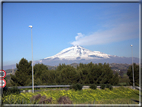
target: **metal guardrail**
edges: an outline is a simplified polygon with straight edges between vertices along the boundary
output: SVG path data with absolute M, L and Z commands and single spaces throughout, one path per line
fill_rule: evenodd
M 57 88 L 55 87 L 62 88 L 69 88 L 71 86 L 69 85 L 37 85 L 39 86 L 34 86 L 34 88 Z M 19 86 L 16 88 L 21 89 L 28 88 L 32 88 L 32 86 Z M 91 86 L 83 86 L 82 89 L 87 89 Z M 133 87 L 134 86 L 124 86 L 122 87 L 127 87 L 132 89 Z M 112 86 L 113 88 L 117 88 L 121 86 Z M 139 87 L 135 87 L 136 88 L 140 90 L 142 89 Z M 98 89 L 100 89 L 100 86 L 97 86 Z M 13 87 L 9 87 L 7 88 L 11 88 Z
M 136 89 L 141 90 L 142 90 L 141 87 L 135 86 Z
M 54 88 L 58 87 L 59 88 L 66 87 L 67 88 L 71 86 L 69 85 L 37 85 L 39 86 L 34 86 L 34 88 Z M 16 88 L 21 89 L 28 88 L 32 88 L 32 86 L 19 86 Z M 9 87 L 7 88 L 11 88 L 13 87 Z

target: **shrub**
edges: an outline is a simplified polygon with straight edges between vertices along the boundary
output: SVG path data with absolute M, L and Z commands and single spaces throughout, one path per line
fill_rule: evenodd
M 110 85 L 109 88 L 111 91 L 113 89 L 112 85 Z
M 7 95 L 8 92 L 8 88 L 5 86 L 3 89 L 3 95 Z
M 74 84 L 69 88 L 76 90 L 82 90 L 82 88 L 83 86 L 79 83 L 75 84 Z
M 20 93 L 20 89 L 17 88 L 19 87 L 14 87 L 10 89 L 9 88 L 10 93 L 14 93 L 19 94 Z
M 76 84 L 74 84 L 70 86 L 70 89 L 77 89 L 77 88 Z
M 105 89 L 105 84 L 101 84 L 100 88 L 103 89 Z
M 94 84 L 91 84 L 90 87 L 92 89 L 96 89 L 98 87 Z
M 14 93 L 19 94 L 20 93 L 20 89 L 16 88 L 18 87 L 7 88 L 9 87 L 4 87 L 3 90 L 3 95 L 8 95 Z
M 109 88 L 110 86 L 110 84 L 108 84 L 107 83 L 106 88 Z
M 113 89 L 112 85 L 108 84 L 107 83 L 106 88 L 109 88 L 111 91 Z
M 74 84 L 72 85 L 70 85 L 69 89 L 73 89 Z

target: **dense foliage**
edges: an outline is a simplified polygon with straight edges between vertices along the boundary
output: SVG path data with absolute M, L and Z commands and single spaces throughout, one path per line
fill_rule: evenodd
M 98 63 L 100 64 L 93 64 L 92 62 L 87 64 L 80 63 L 75 69 L 74 67 L 70 65 L 60 64 L 59 65 L 56 70 L 49 70 L 47 66 L 43 64 L 35 64 L 34 67 L 34 84 L 37 85 L 52 85 L 56 84 L 61 85 L 69 85 L 79 83 L 84 85 L 91 84 L 106 84 L 117 85 L 119 81 L 118 73 L 113 74 L 113 72 L 110 67 L 109 64 L 103 63 L 105 64 Z M 11 75 L 11 82 L 13 86 L 23 86 L 32 85 L 32 73 L 31 60 L 29 63 L 26 59 L 22 58 L 19 63 L 19 64 L 15 65 L 17 66 L 17 71 L 16 69 L 15 75 Z
M 109 85 L 109 87 L 108 87 L 111 91 L 113 89 L 112 85 Z
M 42 83 L 42 81 L 44 77 L 43 74 L 48 73 L 48 67 L 46 65 L 42 64 L 35 64 L 34 69 L 34 84 L 37 85 L 43 84 Z M 31 85 L 32 85 L 32 84 L 31 83 Z
M 25 86 L 29 84 L 30 82 L 31 84 L 32 73 L 32 69 L 31 62 L 32 64 L 31 60 L 29 63 L 26 59 L 22 58 L 19 63 L 20 64 L 16 64 L 17 69 L 15 73 L 15 75 L 12 75 L 11 73 L 11 81 L 10 81 L 13 86 Z
M 90 87 L 92 89 L 96 89 L 98 87 L 94 84 L 91 84 Z
M 16 88 L 18 87 L 7 88 L 9 87 L 4 87 L 3 90 L 3 96 L 5 96 L 15 93 L 15 94 L 19 94 L 20 93 L 20 89 Z
M 70 89 L 78 90 L 82 90 L 83 85 L 79 83 L 71 85 Z
M 101 89 L 105 89 L 106 88 L 105 84 L 101 84 L 100 87 Z
M 136 65 L 136 63 L 133 64 L 134 70 L 134 81 L 136 86 L 139 86 L 139 65 Z M 129 76 L 130 84 L 131 85 L 133 85 L 133 78 L 132 65 L 130 66 L 129 67 L 127 71 L 127 75 Z

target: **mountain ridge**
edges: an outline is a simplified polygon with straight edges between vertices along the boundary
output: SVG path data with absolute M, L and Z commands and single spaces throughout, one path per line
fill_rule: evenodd
M 91 51 L 82 47 L 78 45 L 73 45 L 75 46 L 72 46 L 68 48 L 63 49 L 62 51 L 53 56 L 47 57 L 43 59 L 47 59 L 52 58 L 50 59 L 58 58 L 62 60 L 63 59 L 73 60 L 78 59 L 85 59 L 85 60 L 97 58 L 97 59 L 101 57 L 106 58 L 110 58 L 108 57 L 112 55 L 110 55 L 106 54 L 99 51 Z
M 46 65 L 54 66 L 58 66 L 58 65 L 63 63 L 67 64 L 78 63 L 91 63 L 89 62 L 98 63 L 120 63 L 125 64 L 123 63 L 131 64 L 132 62 L 132 58 L 130 57 L 120 57 L 115 55 L 111 55 L 104 53 L 103 53 L 99 51 L 91 51 L 82 47 L 83 46 L 75 45 L 73 46 L 72 46 L 68 48 L 63 49 L 63 50 L 56 54 L 52 56 L 48 57 L 38 60 L 37 60 L 33 62 L 34 64 L 41 63 L 45 64 Z M 16 65 L 17 64 L 13 64 L 11 65 L 2 67 L 5 69 L 5 68 L 7 69 L 11 69 L 13 66 L 15 69 Z M 133 57 L 133 63 L 139 63 L 139 58 Z

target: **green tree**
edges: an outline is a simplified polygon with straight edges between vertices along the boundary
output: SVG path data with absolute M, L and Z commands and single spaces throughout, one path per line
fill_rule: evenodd
M 46 65 L 42 64 L 38 64 L 40 63 L 36 64 L 35 63 L 34 69 L 34 73 L 35 77 L 40 77 L 41 73 L 42 75 L 43 70 L 48 70 L 48 67 Z
M 46 65 L 42 64 L 38 64 L 40 63 L 36 64 L 35 63 L 34 70 L 34 84 L 37 85 L 42 85 L 42 81 L 43 80 L 42 77 L 43 79 L 42 75 L 43 77 L 42 73 L 45 72 L 44 74 L 48 72 L 48 67 Z
M 52 84 L 56 84 L 56 70 L 49 70 L 48 73 L 48 83 Z
M 51 70 L 45 71 L 44 69 L 44 71 L 41 76 L 42 76 L 42 79 L 43 83 L 52 85 L 55 84 L 56 84 L 56 71 L 55 70 Z
M 31 83 L 32 73 L 32 69 L 31 62 L 32 64 L 31 60 L 29 63 L 26 59 L 22 58 L 19 63 L 20 64 L 16 64 L 17 69 L 15 73 L 15 75 L 11 75 L 13 74 L 9 75 L 11 76 L 11 80 L 10 81 L 13 86 L 25 86 Z
M 115 73 L 115 76 L 114 74 L 112 79 L 109 80 L 112 82 L 109 82 L 113 85 L 118 85 L 119 81 L 118 73 Z
M 139 86 L 139 65 L 136 65 L 136 63 L 133 63 L 134 71 L 134 77 L 135 85 L 138 86 Z M 132 65 L 130 66 L 129 67 L 127 71 L 127 75 L 129 76 L 130 84 L 131 85 L 133 85 L 133 78 Z
M 89 71 L 87 67 L 83 67 L 85 68 L 81 68 L 80 77 L 80 83 L 85 84 L 90 84 L 89 77 Z
M 114 85 L 118 84 L 119 80 L 118 75 L 119 74 L 113 75 L 113 72 L 109 66 L 109 64 L 104 63 L 103 67 L 104 71 L 102 72 L 105 72 L 104 79 L 105 77 L 104 81 L 105 79 L 104 84 L 110 84 Z M 115 81 L 116 82 L 112 81 L 115 77 Z
M 91 63 L 85 64 L 81 63 L 77 66 L 78 80 L 77 79 L 78 83 L 85 84 L 90 84 L 89 77 L 90 70 L 92 69 L 92 61 Z
M 65 65 L 67 66 L 65 67 L 61 70 L 59 75 L 58 77 L 59 79 L 57 80 L 61 82 L 59 83 L 70 84 L 77 83 L 78 77 L 76 70 L 75 68 L 69 65 Z
M 56 70 L 59 71 L 60 71 L 67 66 L 64 64 L 59 64 L 59 65 Z
M 119 78 L 117 72 L 114 76 L 113 72 L 109 66 L 109 64 L 104 63 L 102 69 L 103 67 L 102 72 L 102 73 L 100 77 L 99 76 L 100 84 L 108 84 L 117 85 L 119 81 Z
M 103 69 L 102 64 L 96 65 L 98 64 L 95 64 L 90 73 L 89 78 L 91 84 L 100 84 L 100 80 L 103 70 L 102 67 Z M 100 78 L 98 78 L 99 76 Z
M 41 75 L 42 79 L 41 77 L 42 84 L 47 85 L 48 81 L 48 71 L 47 70 L 43 70 Z
M 82 63 L 81 62 L 78 66 L 77 64 L 77 70 L 85 68 L 87 65 Z

